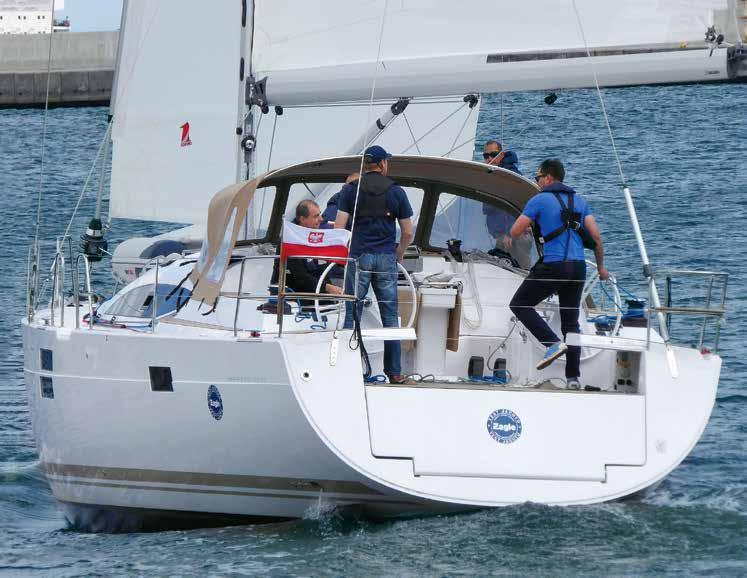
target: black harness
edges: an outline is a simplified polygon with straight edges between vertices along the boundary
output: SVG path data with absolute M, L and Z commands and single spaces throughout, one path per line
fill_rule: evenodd
M 571 191 L 567 192 L 568 196 L 568 206 L 566 206 L 558 192 L 552 191 L 561 208 L 561 216 L 562 224 L 557 228 L 545 235 L 542 235 L 538 224 L 532 229 L 540 249 L 540 256 L 544 258 L 544 245 L 567 232 L 568 238 L 566 243 L 565 252 L 563 260 L 567 259 L 570 242 L 571 231 L 575 231 L 581 238 L 584 248 L 592 250 L 596 248 L 596 243 L 593 238 L 586 229 L 582 226 L 580 213 L 574 210 L 574 200 L 575 192 Z
M 391 179 L 377 172 L 371 172 L 363 175 L 360 185 L 360 196 L 356 213 L 356 220 L 362 217 L 394 219 L 394 217 L 387 206 L 386 199 L 386 191 L 395 183 Z M 353 181 L 351 185 L 357 188 L 357 181 Z

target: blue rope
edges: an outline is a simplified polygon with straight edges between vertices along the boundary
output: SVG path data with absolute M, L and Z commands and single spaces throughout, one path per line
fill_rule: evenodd
M 313 330 L 327 330 L 327 316 L 322 316 L 321 320 L 317 320 L 315 313 L 310 312 L 306 312 L 299 310 L 294 317 L 294 321 L 297 323 L 307 320 L 311 319 L 315 322 L 309 327 Z
M 510 379 L 508 375 L 501 377 L 486 375 L 488 376 L 476 377 L 470 377 L 469 380 L 470 383 L 481 384 L 481 383 L 488 384 L 497 384 L 506 385 Z M 502 370 L 505 371 L 508 373 L 506 370 Z
M 618 283 L 620 282 L 614 282 L 613 284 L 617 286 L 619 290 L 620 290 L 627 295 L 635 300 L 639 301 L 640 300 L 637 295 L 636 295 L 623 287 L 623 286 Z

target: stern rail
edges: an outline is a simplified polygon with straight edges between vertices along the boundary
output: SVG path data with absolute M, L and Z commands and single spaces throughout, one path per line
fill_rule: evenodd
M 698 350 L 703 350 L 705 345 L 708 321 L 713 318 L 715 326 L 711 351 L 717 354 L 721 328 L 726 311 L 725 305 L 729 274 L 721 271 L 703 271 L 684 269 L 659 270 L 650 276 L 649 283 L 649 302 L 651 303 L 652 292 L 655 288 L 656 278 L 663 279 L 665 284 L 665 304 L 659 307 L 649 306 L 647 310 L 647 346 L 650 341 L 651 324 L 650 319 L 652 313 L 664 315 L 667 330 L 671 330 L 673 316 L 692 317 L 702 317 L 697 346 Z M 705 294 L 702 298 L 705 304 L 692 304 L 674 305 L 674 282 L 683 282 L 691 281 L 689 288 L 689 300 L 695 301 L 700 299 L 693 296 L 693 287 L 692 282 L 702 281 L 707 284 Z

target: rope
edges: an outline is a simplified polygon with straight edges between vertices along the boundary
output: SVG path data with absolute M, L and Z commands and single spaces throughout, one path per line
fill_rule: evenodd
M 86 191 L 87 188 L 105 144 L 111 133 L 112 127 L 112 121 L 110 120 L 107 125 L 107 128 L 104 137 L 101 142 L 84 184 L 64 233 L 63 239 L 67 237 L 73 222 Z M 107 159 L 103 159 L 102 162 L 105 163 Z
M 413 146 L 417 146 L 417 144 L 430 134 L 463 109 L 469 103 L 464 103 L 454 111 L 448 115 L 420 137 L 415 143 L 403 151 L 402 154 L 407 153 Z
M 38 188 L 37 211 L 34 243 L 34 247 L 38 249 L 40 227 L 44 166 L 46 147 L 46 139 L 48 119 L 49 103 L 49 97 L 51 78 L 51 65 L 53 45 L 54 29 L 54 18 L 52 17 L 50 22 L 47 76 L 45 98 L 45 105 L 43 119 L 42 139 L 40 155 L 39 183 Z
M 274 145 L 278 115 L 276 111 L 275 113 L 272 134 L 268 157 L 266 172 L 269 172 Z M 260 204 L 259 222 L 256 228 L 257 231 L 261 229 L 267 193 L 267 188 L 265 187 L 263 191 L 261 206 Z M 255 139 L 260 126 L 263 115 L 261 115 L 258 124 L 257 130 L 255 134 Z
M 384 7 L 379 34 L 376 60 L 370 95 L 369 104 L 367 111 L 367 120 L 364 129 L 364 134 L 368 134 L 368 128 L 371 122 L 371 118 L 373 109 L 375 92 L 381 55 L 382 46 L 388 6 L 388 0 L 386 0 Z M 368 139 L 365 139 L 363 145 L 358 174 L 362 176 L 358 180 L 356 190 L 355 201 L 352 215 L 350 244 L 352 244 L 352 240 L 355 227 L 355 222 L 363 173 L 364 160 L 365 158 L 364 153 L 369 144 Z M 343 287 L 347 287 L 346 282 L 350 261 L 347 261 L 343 271 Z M 353 302 L 353 309 L 357 310 L 357 304 Z M 338 316 L 337 325 L 339 329 L 340 316 Z M 357 286 L 355 289 L 357 295 Z
M 451 146 L 454 147 L 456 144 L 464 129 L 469 121 L 474 110 L 474 108 L 469 108 L 468 114 L 467 115 L 459 131 L 455 137 L 453 141 Z
M 441 157 L 446 157 L 455 151 L 476 140 L 476 136 L 470 138 L 441 155 Z
M 607 113 L 604 99 L 600 88 L 596 69 L 588 44 L 579 12 L 576 4 L 576 0 L 572 0 L 572 3 L 576 18 L 593 75 L 596 90 L 611 144 L 617 166 L 620 176 L 622 185 L 625 186 L 626 180 L 616 144 Z
M 503 340 L 489 356 L 486 362 L 487 366 L 490 367 L 490 363 L 492 359 L 495 355 L 507 342 L 510 337 L 517 326 L 519 322 L 517 318 L 513 317 L 513 324 L 511 328 L 506 336 Z
M 411 136 L 413 140 L 413 146 L 415 146 L 418 154 L 422 156 L 422 152 L 418 144 L 418 140 L 415 136 L 408 119 L 407 120 L 406 112 L 403 111 L 402 115 L 406 123 Z M 410 149 L 405 149 L 408 150 Z

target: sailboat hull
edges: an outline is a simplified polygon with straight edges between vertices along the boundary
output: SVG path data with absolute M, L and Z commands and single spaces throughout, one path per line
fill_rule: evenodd
M 308 517 L 335 508 L 351 508 L 372 518 L 456 511 L 533 501 L 548 504 L 585 504 L 621 498 L 659 481 L 685 457 L 702 433 L 713 404 L 721 359 L 685 349 L 677 351 L 684 377 L 674 381 L 654 356 L 663 354 L 654 346 L 642 364 L 645 385 L 639 394 L 598 393 L 442 386 L 393 388 L 362 383 L 359 352 L 349 349 L 344 333 L 331 356 L 332 333 L 236 340 L 227 332 L 198 331 L 191 337 L 117 329 L 89 330 L 47 326 L 40 314 L 32 324 L 24 323 L 25 376 L 41 467 L 72 524 L 82 529 L 107 531 L 217 525 Z M 521 418 L 521 436 L 509 443 L 499 443 L 489 430 L 490 415 L 503 408 Z

